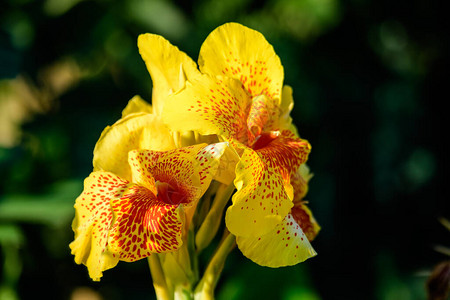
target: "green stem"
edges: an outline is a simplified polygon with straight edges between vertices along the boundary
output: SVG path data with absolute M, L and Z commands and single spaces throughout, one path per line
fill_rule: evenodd
M 195 238 L 195 242 L 197 249 L 198 253 L 209 245 L 209 244 L 215 236 L 220 225 L 222 219 L 222 215 L 225 207 L 231 196 L 234 190 L 234 184 L 226 185 L 222 184 L 219 188 L 217 192 L 212 205 L 205 219 L 199 229 L 197 233 Z
M 235 246 L 236 244 L 235 236 L 227 232 L 225 236 L 207 267 L 203 276 L 196 288 L 194 292 L 195 294 L 195 300 L 214 300 L 214 290 L 224 266 L 225 261 L 228 255 Z
M 156 295 L 158 300 L 172 300 L 173 298 L 169 292 L 167 285 L 161 265 L 159 258 L 157 254 L 153 254 L 148 257 L 148 262 L 151 274 Z

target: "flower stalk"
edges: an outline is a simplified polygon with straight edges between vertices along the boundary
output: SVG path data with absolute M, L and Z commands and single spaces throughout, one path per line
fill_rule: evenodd
M 230 198 L 235 188 L 233 184 L 226 185 L 222 184 L 218 189 L 210 209 L 198 231 L 195 238 L 196 247 L 198 252 L 202 251 L 203 249 L 207 247 L 215 236 L 217 232 L 221 222 L 224 209 Z
M 228 255 L 236 245 L 236 240 L 234 236 L 227 231 L 226 232 L 220 244 L 214 255 L 208 265 L 202 278 L 197 286 L 195 290 L 195 300 L 214 300 L 214 290 L 223 269 L 226 259 Z
M 153 280 L 153 284 L 157 298 L 159 300 L 173 300 L 173 299 L 167 285 L 165 278 L 158 255 L 159 254 L 154 254 L 147 258 L 151 274 Z

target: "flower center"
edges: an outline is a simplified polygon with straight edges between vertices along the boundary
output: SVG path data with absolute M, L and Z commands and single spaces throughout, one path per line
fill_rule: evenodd
M 279 131 L 272 131 L 270 132 L 265 132 L 259 135 L 255 140 L 252 146 L 253 151 L 254 150 L 258 150 L 267 147 L 271 142 L 279 137 L 280 133 Z
M 156 181 L 157 194 L 157 198 L 161 201 L 168 204 L 177 204 L 184 203 L 186 199 L 186 196 L 182 193 L 173 187 L 173 186 L 166 182 Z

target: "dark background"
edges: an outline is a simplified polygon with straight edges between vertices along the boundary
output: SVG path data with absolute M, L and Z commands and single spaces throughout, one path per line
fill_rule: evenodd
M 94 0 L 1 0 L 0 12 L 0 299 L 100 299 L 153 299 L 153 288 L 145 260 L 131 264 L 123 263 L 105 273 L 101 283 L 93 283 L 88 277 L 86 267 L 74 264 L 68 245 L 74 237 L 70 227 L 75 199 L 82 189 L 82 182 L 92 169 L 92 150 L 103 128 L 115 122 L 129 99 L 137 93 L 150 102 L 151 80 L 135 46 L 138 34 L 148 32 L 161 34 L 196 60 L 202 42 L 213 29 L 227 21 L 235 21 L 260 31 L 274 47 L 285 68 L 285 83 L 293 87 L 295 104 L 292 116 L 301 136 L 309 140 L 313 148 L 308 165 L 314 174 L 307 197 L 322 230 L 313 244 L 319 255 L 298 266 L 278 269 L 263 268 L 246 259 L 236 250 L 230 256 L 216 291 L 217 299 L 422 299 L 426 298 L 425 281 L 436 264 L 447 259 L 439 245 L 449 246 L 450 233 L 438 220 L 448 216 L 448 135 L 443 128 L 447 113 L 444 104 L 448 99 L 448 63 L 449 41 L 444 22 L 447 16 L 441 1 L 309 0 L 256 1 L 248 0 L 215 1 L 211 0 L 192 1 L 136 0 L 128 1 Z

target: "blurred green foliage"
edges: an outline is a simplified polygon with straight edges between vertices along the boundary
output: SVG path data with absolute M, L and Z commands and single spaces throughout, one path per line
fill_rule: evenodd
M 228 1 L 198 0 L 181 1 L 171 0 L 45 0 L 4 0 L 0 5 L 0 271 L 0 299 L 34 299 L 37 295 L 50 299 L 78 299 L 84 293 L 105 299 L 150 299 L 153 292 L 146 263 L 122 264 L 106 273 L 101 283 L 93 283 L 88 277 L 85 267 L 75 265 L 68 246 L 74 236 L 70 227 L 75 199 L 82 189 L 82 182 L 92 169 L 91 160 L 94 145 L 104 127 L 115 122 L 129 99 L 137 94 L 151 102 L 151 81 L 137 50 L 136 42 L 138 34 L 148 32 L 161 34 L 196 60 L 201 43 L 212 29 L 228 21 L 236 21 L 262 32 L 273 45 L 285 68 L 285 83 L 293 86 L 295 103 L 293 117 L 302 137 L 307 138 L 313 146 L 309 164 L 314 174 L 307 199 L 323 230 L 313 244 L 320 255 L 298 266 L 279 269 L 262 268 L 247 260 L 237 250 L 230 256 L 217 290 L 217 299 L 406 299 L 424 299 L 426 278 L 436 263 L 449 258 L 433 249 L 434 244 L 448 244 L 448 233 L 437 221 L 438 217 L 448 217 L 447 158 L 449 150 L 445 142 L 443 96 L 447 94 L 449 41 L 444 22 L 447 16 L 439 1 L 311 0 L 232 0 Z

